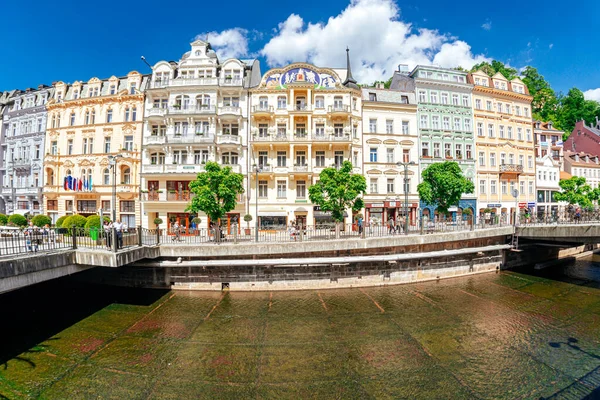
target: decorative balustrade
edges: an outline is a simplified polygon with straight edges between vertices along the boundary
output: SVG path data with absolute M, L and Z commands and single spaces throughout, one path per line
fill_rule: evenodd
M 177 78 L 170 81 L 170 86 L 210 86 L 218 84 L 218 79 L 211 77 L 204 78 Z
M 266 105 L 262 104 L 257 105 L 253 106 L 253 112 L 256 113 L 273 113 L 273 106 Z
M 328 107 L 328 112 L 333 113 L 349 113 L 350 111 L 350 107 L 349 105 L 339 104 L 335 104 Z
M 523 173 L 524 167 L 523 169 L 523 165 L 511 164 L 501 164 L 500 167 L 500 173 L 511 173 L 518 174 Z
M 220 115 L 224 114 L 239 115 L 241 115 L 241 107 L 237 106 L 220 106 L 218 110 Z
M 237 135 L 223 134 L 221 135 L 217 135 L 217 144 L 232 144 L 236 145 L 241 143 L 241 137 Z
M 189 106 L 181 105 L 176 105 L 169 107 L 168 114 L 187 114 L 185 115 L 192 114 L 212 114 L 216 113 L 216 107 L 213 105 L 198 105 L 194 106 L 188 105 Z

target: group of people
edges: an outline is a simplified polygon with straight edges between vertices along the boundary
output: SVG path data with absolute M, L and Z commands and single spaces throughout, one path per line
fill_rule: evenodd
M 113 232 L 113 228 L 116 232 L 116 244 L 118 249 L 123 247 L 123 232 L 127 232 L 127 227 L 123 222 L 122 224 L 118 218 L 117 220 L 113 222 L 109 220 L 105 220 L 103 226 L 104 231 L 106 239 L 106 247 L 110 249 L 112 248 Z
M 393 217 L 390 217 L 387 223 L 388 230 L 388 234 L 401 233 L 404 228 L 405 224 L 405 220 L 404 216 L 398 216 L 398 218 L 394 221 Z
M 39 246 L 45 243 L 55 243 L 55 233 L 48 224 L 41 228 L 35 225 L 30 221 L 27 227 L 23 231 L 25 235 L 26 239 L 26 246 L 28 251 L 33 252 L 38 252 Z

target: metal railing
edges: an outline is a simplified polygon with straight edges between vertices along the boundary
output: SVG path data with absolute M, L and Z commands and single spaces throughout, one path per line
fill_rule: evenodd
M 0 256 L 4 256 L 31 253 L 44 253 L 61 249 L 67 249 L 72 247 L 71 240 L 65 240 L 64 235 L 55 228 L 41 228 L 36 227 L 21 229 L 0 229 Z

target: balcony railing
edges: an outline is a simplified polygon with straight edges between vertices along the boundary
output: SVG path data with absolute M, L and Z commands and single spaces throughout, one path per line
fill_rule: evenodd
M 147 145 L 162 144 L 166 143 L 166 136 L 162 135 L 149 135 L 151 136 L 146 136 L 144 139 Z
M 188 133 L 184 135 L 180 134 L 171 135 L 167 135 L 167 142 L 175 144 L 184 143 L 210 143 L 214 142 L 214 135 L 210 134 L 196 134 Z
M 167 108 L 165 107 L 154 107 L 150 109 L 149 108 L 147 116 L 149 117 L 156 116 L 164 116 L 167 112 Z
M 224 114 L 241 115 L 241 107 L 237 106 L 222 106 L 218 108 L 219 114 Z
M 182 190 L 183 191 L 169 191 L 167 194 L 167 201 L 190 201 L 191 197 L 190 191 L 186 191 Z
M 297 141 L 305 141 L 309 140 L 309 137 L 307 133 L 303 132 L 297 132 L 295 133 L 294 134 L 294 140 Z
M 218 79 L 211 77 L 209 78 L 177 78 L 170 81 L 170 86 L 201 86 L 208 85 L 206 86 L 214 85 L 218 85 Z
M 257 105 L 253 106 L 253 112 L 258 113 L 273 113 L 273 106 L 266 105 L 262 104 Z
M 511 164 L 501 164 L 500 167 L 500 173 L 511 173 L 518 174 L 522 173 L 524 169 L 523 165 Z
M 304 104 L 296 104 L 291 106 L 290 111 L 298 111 L 302 112 L 311 111 L 311 109 L 310 105 Z
M 223 135 L 217 135 L 217 144 L 240 144 L 241 142 L 241 137 L 237 135 L 221 134 Z
M 294 165 L 293 170 L 295 172 L 308 172 L 308 165 Z
M 349 113 L 350 111 L 350 107 L 349 105 L 339 104 L 335 104 L 333 105 L 328 107 L 328 111 L 331 113 L 339 112 L 342 113 Z
M 149 165 L 143 165 L 142 170 L 143 173 L 151 174 L 162 173 L 187 173 L 194 174 L 205 171 L 205 166 L 202 164 L 198 165 L 194 164 L 151 164 Z
M 253 141 L 256 142 L 284 142 L 289 141 L 289 138 L 287 134 L 278 134 L 270 135 L 272 134 L 268 134 L 266 135 L 253 135 Z
M 192 105 L 184 106 L 181 105 L 179 106 L 176 105 L 169 107 L 169 114 L 214 114 L 216 111 L 216 107 L 213 105 L 202 105 L 190 106 Z
M 156 191 L 151 191 L 153 192 L 142 193 L 142 201 L 160 201 L 160 193 Z
M 169 86 L 170 82 L 169 78 L 164 80 L 156 80 L 152 82 L 151 87 L 154 88 L 162 88 L 168 86 Z
M 222 78 L 220 81 L 220 85 L 223 86 L 242 86 L 243 81 L 242 78 L 232 77 L 233 78 L 229 78 L 225 77 L 227 78 Z

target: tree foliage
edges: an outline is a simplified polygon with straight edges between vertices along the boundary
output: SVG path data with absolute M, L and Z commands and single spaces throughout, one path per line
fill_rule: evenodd
M 541 76 L 535 67 L 527 66 L 522 72 L 522 80 L 528 88 L 530 94 L 533 98 L 532 103 L 532 114 L 533 118 L 543 121 L 552 121 L 556 122 L 556 114 L 558 105 L 558 101 L 554 91 L 542 75 Z
M 366 180 L 364 176 L 352 173 L 352 164 L 348 161 L 344 161 L 339 169 L 331 167 L 323 170 L 319 176 L 319 181 L 315 184 L 309 187 L 309 198 L 311 202 L 319 206 L 322 211 L 330 212 L 334 221 L 339 222 L 343 221 L 345 209 L 351 208 L 354 212 L 364 208 L 364 201 L 360 196 L 366 192 Z
M 61 228 L 64 221 L 68 216 L 65 215 L 58 218 L 55 224 L 55 225 L 57 228 Z
M 568 137 L 574 128 L 576 122 L 582 120 L 586 121 L 589 124 L 595 123 L 596 116 L 600 116 L 600 105 L 598 102 L 590 100 L 586 100 L 582 91 L 576 88 L 571 88 L 566 96 L 560 95 L 558 99 L 560 106 L 557 113 L 557 123 L 561 129 L 565 131 L 565 136 Z
M 23 227 L 27 226 L 28 223 L 27 218 L 22 215 L 18 214 L 14 214 L 9 217 L 8 218 L 8 225 L 13 226 Z
M 33 224 L 34 225 L 38 227 L 44 227 L 45 225 L 49 225 L 52 223 L 51 218 L 45 215 L 36 215 L 31 220 Z
M 231 167 L 221 167 L 217 162 L 207 162 L 205 166 L 205 172 L 199 173 L 195 181 L 190 182 L 189 187 L 191 192 L 195 194 L 186 210 L 195 213 L 201 211 L 207 214 L 212 221 L 216 221 L 225 216 L 226 213 L 232 210 L 236 207 L 238 194 L 244 193 L 243 182 L 243 175 L 232 171 Z
M 485 61 L 474 65 L 471 69 L 471 73 L 480 70 L 481 70 L 490 76 L 490 77 L 494 75 L 499 72 L 509 81 L 517 77 L 518 77 L 518 71 L 514 68 L 508 67 L 503 63 L 494 59 L 491 63 Z
M 417 188 L 420 199 L 429 205 L 437 205 L 439 213 L 448 213 L 448 209 L 453 206 L 457 206 L 463 194 L 474 193 L 474 187 L 473 183 L 464 177 L 458 163 L 449 161 L 441 163 L 433 163 L 422 172 L 422 181 Z
M 374 87 L 379 83 L 383 83 L 385 89 L 389 89 L 391 85 L 392 79 L 394 77 L 390 77 L 388 80 L 384 81 L 376 81 L 370 85 L 368 86 L 373 87 Z
M 563 191 L 555 194 L 555 200 L 567 202 L 572 205 L 576 204 L 582 207 L 588 207 L 592 206 L 594 200 L 598 200 L 600 193 L 597 189 L 592 189 L 591 186 L 586 183 L 586 178 L 574 176 L 568 179 L 559 180 L 559 185 Z
M 87 229 L 94 228 L 99 228 L 101 227 L 100 220 L 100 216 L 98 215 L 91 215 L 86 218 L 86 222 L 84 227 Z M 110 222 L 110 218 L 108 216 L 104 216 L 104 221 L 106 221 Z
M 0 226 L 6 226 L 6 225 L 8 221 L 8 216 L 4 214 L 0 214 Z
M 67 217 L 62 223 L 62 228 L 70 228 L 74 225 L 77 228 L 84 228 L 87 221 L 85 217 L 75 214 L 77 215 L 72 215 Z

